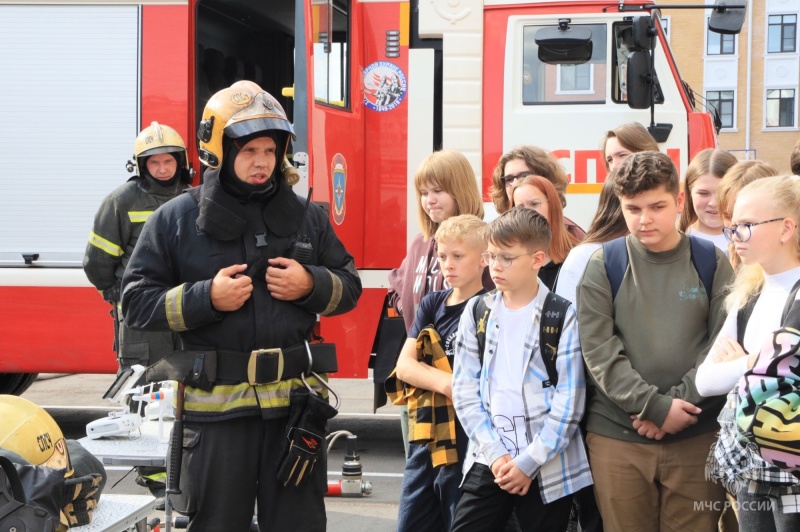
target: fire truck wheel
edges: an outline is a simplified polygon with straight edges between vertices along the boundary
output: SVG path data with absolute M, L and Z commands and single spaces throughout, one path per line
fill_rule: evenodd
M 12 373 L 6 373 L 4 374 L 0 374 L 0 394 L 6 394 L 19 395 L 25 391 L 33 382 L 38 374 Z
M 31 386 L 38 376 L 38 373 L 25 373 L 22 378 L 12 393 L 14 395 L 21 395 Z

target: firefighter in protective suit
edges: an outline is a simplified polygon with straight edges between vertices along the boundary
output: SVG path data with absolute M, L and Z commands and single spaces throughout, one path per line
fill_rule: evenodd
M 335 352 L 329 344 L 310 343 L 317 315 L 329 316 L 351 311 L 362 291 L 352 257 L 335 234 L 324 210 L 292 192 L 284 157 L 295 133 L 278 101 L 254 83 L 245 81 L 219 91 L 207 102 L 198 133 L 201 160 L 208 166 L 203 184 L 164 206 L 149 219 L 124 275 L 122 307 L 130 326 L 147 330 L 178 332 L 182 348 L 148 369 L 148 380 L 178 379 L 186 386 L 179 496 L 169 496 L 174 508 L 190 517 L 189 530 L 249 531 L 256 501 L 260 530 L 326 530 L 324 496 L 327 487 L 325 438 L 326 422 L 336 411 L 325 399 L 326 374 L 337 369 Z
M 111 313 L 114 318 L 115 344 L 120 370 L 128 368 L 135 364 L 148 365 L 174 351 L 173 336 L 170 332 L 140 332 L 129 328 L 120 311 L 120 290 L 123 273 L 137 243 L 145 221 L 161 206 L 184 191 L 192 180 L 184 140 L 173 128 L 153 121 L 150 126 L 141 131 L 134 142 L 134 164 L 129 163 L 129 170 L 136 169 L 137 174 L 109 194 L 102 202 L 95 216 L 94 223 L 86 249 L 83 264 L 88 279 L 112 306 Z M 158 498 L 155 507 L 160 508 L 163 503 L 166 476 L 163 468 L 138 468 L 137 482 L 148 487 L 151 493 Z

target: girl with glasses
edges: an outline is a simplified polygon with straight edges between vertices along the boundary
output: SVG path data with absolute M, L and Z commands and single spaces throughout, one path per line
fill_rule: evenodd
M 729 169 L 737 163 L 737 159 L 727 151 L 716 149 L 707 149 L 700 152 L 691 162 L 686 170 L 685 181 L 686 199 L 679 223 L 679 229 L 685 233 L 711 241 L 727 255 L 728 251 L 727 241 L 722 233 L 723 222 L 720 215 L 716 192 L 722 178 Z
M 761 460 L 756 450 L 744 446 L 736 436 L 735 415 L 740 379 L 753 364 L 766 341 L 771 342 L 773 332 L 781 327 L 783 309 L 800 278 L 800 182 L 795 175 L 761 178 L 739 190 L 731 215 L 732 219 L 724 231 L 741 263 L 727 301 L 728 315 L 706 359 L 697 370 L 696 387 L 703 396 L 728 394 L 728 401 L 719 416 L 721 431 L 716 444 L 709 457 L 708 472 L 736 495 L 740 527 L 743 532 L 770 530 L 781 532 L 800 530 L 800 480 Z
M 515 183 L 531 175 L 537 175 L 546 179 L 554 186 L 562 208 L 566 207 L 566 190 L 569 180 L 566 174 L 554 157 L 544 150 L 533 146 L 522 146 L 505 153 L 499 160 L 492 176 L 492 182 L 491 197 L 498 215 L 508 211 L 513 205 L 511 193 Z M 578 241 L 582 240 L 586 233 L 576 223 L 564 217 L 565 225 L 569 233 Z
M 724 226 L 730 226 L 733 207 L 738 193 L 741 189 L 754 181 L 759 179 L 778 175 L 777 170 L 767 163 L 759 160 L 749 160 L 736 163 L 725 173 L 716 190 L 717 202 L 717 208 L 719 212 Z M 733 246 L 729 243 L 728 257 L 735 271 L 741 263 L 738 255 L 733 250 Z

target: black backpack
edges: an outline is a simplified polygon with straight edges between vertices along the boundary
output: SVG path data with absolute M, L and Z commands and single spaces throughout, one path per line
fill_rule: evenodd
M 709 301 L 711 300 L 713 282 L 716 271 L 716 246 L 710 241 L 691 236 L 689 235 L 691 260 L 702 282 Z M 618 291 L 628 267 L 629 259 L 626 243 L 626 237 L 621 237 L 603 244 L 604 262 L 608 279 L 611 287 L 612 299 L 615 299 Z
M 558 382 L 558 375 L 556 365 L 556 360 L 561 333 L 567 310 L 571 304 L 570 301 L 550 291 L 546 296 L 542 311 L 542 317 L 540 323 L 540 337 L 539 342 L 541 355 L 548 374 L 548 380 L 542 382 L 542 387 L 556 386 Z M 484 297 L 495 295 L 496 289 L 486 294 L 479 296 L 473 308 L 473 315 L 476 325 L 476 336 L 478 344 L 480 361 L 483 365 L 486 333 L 485 327 L 490 311 L 484 300 Z
M 20 479 L 16 469 L 12 462 L 4 456 L 0 456 L 0 532 L 6 532 L 14 530 L 20 531 L 55 532 L 55 525 L 48 512 L 44 509 L 27 504 L 26 499 Z

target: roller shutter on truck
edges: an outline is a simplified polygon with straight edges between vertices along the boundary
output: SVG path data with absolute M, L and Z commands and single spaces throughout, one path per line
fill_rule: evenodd
M 140 14 L 138 6 L 60 5 L 0 5 L 0 266 L 22 266 L 24 253 L 39 253 L 39 265 L 80 266 L 95 212 L 104 196 L 130 177 L 124 163 L 132 157 L 133 142 L 139 129 L 139 86 Z

